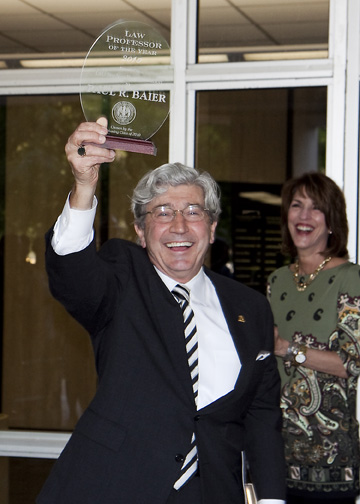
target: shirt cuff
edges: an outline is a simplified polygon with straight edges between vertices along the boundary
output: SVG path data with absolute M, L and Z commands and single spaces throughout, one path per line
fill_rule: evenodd
M 69 202 L 69 197 L 67 198 L 62 212 L 55 223 L 53 236 L 51 244 L 55 252 L 59 255 L 65 255 L 83 250 L 93 241 L 94 232 L 93 228 L 97 205 L 97 198 L 94 196 L 92 208 L 89 210 L 80 210 L 71 208 Z

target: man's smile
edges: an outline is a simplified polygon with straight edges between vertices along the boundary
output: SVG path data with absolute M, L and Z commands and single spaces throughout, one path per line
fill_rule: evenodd
M 172 242 L 166 243 L 166 247 L 171 248 L 185 247 L 187 248 L 192 246 L 193 244 L 193 242 L 187 241 L 183 241 L 181 242 Z

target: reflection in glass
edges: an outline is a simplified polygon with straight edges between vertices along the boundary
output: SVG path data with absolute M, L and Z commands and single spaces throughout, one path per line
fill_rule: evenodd
M 223 210 L 217 230 L 217 236 L 225 241 L 232 252 L 235 278 L 252 287 L 264 292 L 267 275 L 286 260 L 280 254 L 279 196 L 282 183 L 288 178 L 306 171 L 325 171 L 326 87 L 313 88 L 237 90 L 233 91 L 206 91 L 197 93 L 196 158 L 196 166 L 209 171 L 221 185 Z
M 65 156 L 64 147 L 68 137 L 78 124 L 84 120 L 78 95 L 62 96 L 22 96 L 7 97 L 0 110 L 6 119 L 6 132 L 2 137 L 0 189 L 5 195 L 0 200 L 2 206 L 0 214 L 0 281 L 3 318 L 2 331 L 2 412 L 9 416 L 9 428 L 56 430 L 71 430 L 91 399 L 96 388 L 96 377 L 92 350 L 88 334 L 50 295 L 44 261 L 44 234 L 54 223 L 72 186 L 73 178 Z M 165 162 L 168 154 L 168 121 L 154 136 L 158 149 L 157 157 L 118 151 L 113 165 L 102 165 L 97 194 L 99 202 L 96 224 L 98 245 L 111 236 L 134 239 L 132 220 L 128 196 L 143 173 Z
M 255 0 L 245 2 L 241 0 L 236 0 L 228 3 L 223 0 L 200 0 L 199 16 L 198 49 L 198 61 L 202 63 L 215 62 L 266 61 L 270 60 L 293 59 L 327 58 L 328 52 L 329 0 L 322 0 L 315 2 L 311 0 L 307 0 L 300 2 L 296 0 L 274 1 Z
M 0 2 L 0 17 L 4 27 L 18 35 L 14 37 L 6 37 L 3 30 L 0 40 L 0 72 L 9 69 L 25 68 L 29 69 L 40 68 L 81 68 L 85 57 L 94 39 L 104 28 L 118 19 L 124 19 L 148 23 L 161 32 L 168 41 L 171 36 L 171 0 L 163 0 L 136 2 L 128 2 L 109 0 L 101 0 L 101 2 L 88 2 L 80 7 L 77 2 L 68 2 L 66 6 L 54 1 L 40 2 L 39 5 L 31 4 L 21 10 L 16 2 Z M 38 18 L 39 14 L 41 19 L 50 21 L 41 23 L 41 30 L 37 31 L 37 37 L 33 35 L 39 27 Z M 61 17 L 63 21 L 59 18 L 59 7 L 62 12 Z M 39 7 L 44 8 L 40 14 Z

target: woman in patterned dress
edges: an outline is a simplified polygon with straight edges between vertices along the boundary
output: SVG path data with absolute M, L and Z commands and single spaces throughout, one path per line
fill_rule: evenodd
M 278 269 L 270 275 L 268 283 L 268 297 L 272 307 L 275 323 L 275 349 L 282 381 L 281 402 L 287 471 L 288 504 L 329 502 L 354 503 L 359 491 L 359 434 L 356 412 L 357 381 L 360 371 L 360 267 L 348 261 L 347 241 L 348 231 L 345 200 L 342 191 L 329 177 L 319 173 L 307 173 L 301 177 L 287 181 L 282 189 L 282 223 L 283 251 L 296 259 L 292 264 Z

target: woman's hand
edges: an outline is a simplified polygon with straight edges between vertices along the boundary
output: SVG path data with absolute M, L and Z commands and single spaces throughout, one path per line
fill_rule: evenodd
M 279 357 L 285 357 L 288 348 L 290 343 L 279 336 L 278 327 L 274 325 L 274 354 Z
M 306 360 L 302 366 L 310 369 L 328 374 L 331 374 L 343 378 L 347 378 L 348 375 L 338 354 L 334 351 L 311 349 L 313 348 L 308 348 L 306 352 Z M 289 341 L 285 340 L 279 336 L 278 328 L 275 325 L 274 330 L 274 353 L 276 356 L 284 358 L 290 343 Z

